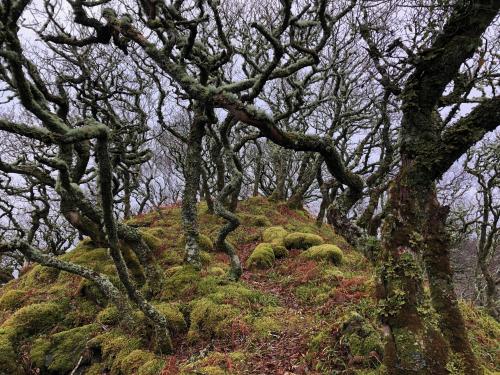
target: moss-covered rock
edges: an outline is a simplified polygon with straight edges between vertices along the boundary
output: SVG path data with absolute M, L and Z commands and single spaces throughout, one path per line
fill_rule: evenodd
M 56 281 L 60 271 L 57 269 L 51 267 L 47 267 L 39 265 L 34 266 L 22 279 L 22 286 L 29 288 L 35 288 L 41 285 L 45 285 L 54 283 Z
M 343 338 L 343 342 L 348 346 L 351 354 L 356 356 L 369 357 L 373 351 L 382 357 L 383 353 L 383 340 L 379 331 L 366 319 L 356 312 L 351 312 L 341 318 L 341 333 Z
M 224 268 L 217 266 L 212 266 L 214 267 L 209 267 L 208 270 L 207 270 L 210 275 L 220 276 L 224 276 L 226 274 L 226 270 L 225 272 Z
M 120 369 L 122 374 L 139 374 L 139 369 L 147 363 L 155 360 L 155 356 L 153 353 L 138 349 L 136 349 L 127 354 L 122 360 L 120 365 Z
M 0 328 L 0 374 L 18 375 L 25 374 L 20 365 L 18 356 L 10 339 L 11 333 L 7 330 Z
M 288 249 L 301 249 L 305 250 L 313 246 L 320 245 L 323 243 L 323 239 L 319 236 L 314 234 L 308 233 L 298 232 L 294 232 L 287 235 L 284 239 L 284 246 Z
M 110 305 L 104 309 L 99 312 L 96 318 L 96 321 L 101 324 L 106 325 L 114 325 L 118 323 L 121 319 L 121 314 L 117 307 L 114 305 Z
M 288 256 L 288 251 L 285 246 L 274 243 L 271 244 L 275 258 L 280 259 L 278 258 L 283 258 Z
M 186 265 L 188 266 L 177 266 L 173 267 L 168 270 L 165 285 L 162 291 L 162 299 L 170 300 L 180 296 L 184 296 L 195 293 L 198 287 L 198 285 L 201 279 L 200 273 L 194 267 Z
M 300 256 L 307 259 L 314 260 L 318 261 L 323 260 L 329 261 L 336 265 L 340 265 L 342 261 L 343 254 L 342 250 L 335 245 L 329 244 L 325 244 L 321 245 L 313 246 L 301 253 Z
M 71 329 L 66 331 L 60 332 L 50 336 L 46 336 L 36 339 L 33 344 L 31 350 L 31 358 L 36 367 L 40 368 L 44 372 L 48 371 L 59 374 L 69 373 L 76 365 L 88 341 L 91 337 L 98 329 L 98 325 L 94 324 L 91 324 Z
M 110 370 L 110 374 L 117 375 L 121 374 L 121 365 L 123 360 L 133 351 L 142 348 L 142 342 L 141 338 L 133 335 L 127 334 L 118 329 L 114 329 L 97 336 L 88 341 L 87 345 L 90 350 L 101 353 L 102 358 L 101 362 L 103 363 L 104 367 Z
M 262 236 L 263 242 L 272 243 L 280 245 L 284 245 L 283 240 L 287 235 L 288 233 L 289 232 L 282 227 L 280 226 L 274 226 L 272 227 L 267 228 L 263 231 Z
M 163 315 L 164 315 L 168 323 L 169 328 L 173 334 L 177 334 L 185 331 L 187 328 L 186 322 L 180 308 L 179 304 L 175 303 L 158 303 L 153 306 Z
M 0 311 L 5 310 L 14 310 L 20 307 L 23 303 L 26 292 L 23 290 L 13 289 L 5 292 L 0 298 Z
M 165 361 L 161 359 L 157 358 L 148 361 L 143 364 L 138 370 L 137 375 L 156 375 L 160 374 L 165 365 Z
M 158 228 L 149 228 L 145 229 L 141 228 L 140 231 L 141 236 L 146 244 L 152 249 L 155 250 L 160 249 L 163 243 L 163 240 L 157 236 L 159 233 Z
M 271 226 L 271 223 L 269 219 L 264 215 L 255 215 L 245 214 L 247 215 L 242 215 L 242 219 L 241 221 L 243 225 L 253 226 L 260 227 L 266 227 Z
M 190 321 L 190 325 L 188 333 L 188 340 L 195 341 L 201 337 L 209 338 L 218 337 L 222 337 L 226 334 L 231 331 L 232 322 L 239 314 L 239 310 L 228 304 L 217 304 L 207 298 L 201 298 L 203 299 L 196 300 L 191 304 Z
M 277 304 L 277 299 L 258 290 L 251 289 L 246 286 L 236 282 L 230 282 L 214 286 L 206 291 L 203 295 L 217 304 L 230 304 L 242 309 L 250 309 L 256 305 L 273 306 Z
M 259 268 L 271 268 L 275 260 L 275 255 L 271 243 L 260 243 L 254 250 L 250 256 L 247 260 L 246 265 L 250 268 L 254 267 Z
M 13 338 L 18 339 L 25 338 L 32 335 L 46 331 L 58 324 L 64 318 L 64 310 L 60 304 L 52 302 L 44 302 L 25 306 L 18 310 L 3 323 L 1 327 L 4 328 L 11 329 Z

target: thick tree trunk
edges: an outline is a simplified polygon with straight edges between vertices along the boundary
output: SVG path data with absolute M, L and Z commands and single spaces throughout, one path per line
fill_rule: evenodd
M 463 373 L 474 375 L 480 372 L 469 344 L 464 324 L 453 288 L 447 236 L 444 227 L 447 210 L 438 204 L 433 183 L 418 179 L 421 175 L 415 171 L 413 161 L 403 160 L 400 173 L 391 186 L 382 233 L 383 237 L 383 250 L 381 274 L 382 290 L 381 301 L 383 320 L 388 327 L 385 361 L 389 374 L 447 374 L 450 366 L 459 367 Z M 424 288 L 424 278 L 421 262 L 424 258 L 430 286 L 430 299 Z
M 468 340 L 465 325 L 459 307 L 453 284 L 453 278 L 449 255 L 449 238 L 445 228 L 446 219 L 448 212 L 448 207 L 441 206 L 437 200 L 434 188 L 429 194 L 426 212 L 427 220 L 425 224 L 424 237 L 425 244 L 424 249 L 424 259 L 428 277 L 433 307 L 439 315 L 439 325 L 451 351 L 450 359 L 460 364 L 465 374 L 480 374 L 477 363 Z
M 390 375 L 409 374 L 435 375 L 448 374 L 446 369 L 447 355 L 447 344 L 430 318 L 429 299 L 424 291 L 423 278 L 423 271 L 419 260 L 422 254 L 423 239 L 420 230 L 423 224 L 424 214 L 421 209 L 428 193 L 428 187 L 423 186 L 418 188 L 410 181 L 412 173 L 410 166 L 403 164 L 399 176 L 392 184 L 382 232 L 383 238 L 383 245 L 380 292 L 383 322 L 387 327 L 387 337 L 384 361 Z
M 186 238 L 185 255 L 185 261 L 197 268 L 201 267 L 200 251 L 198 244 L 198 236 L 197 199 L 197 194 L 200 186 L 202 142 L 205 131 L 205 125 L 206 121 L 204 115 L 196 114 L 190 129 L 184 167 L 184 173 L 185 183 L 182 200 L 182 217 L 184 230 Z

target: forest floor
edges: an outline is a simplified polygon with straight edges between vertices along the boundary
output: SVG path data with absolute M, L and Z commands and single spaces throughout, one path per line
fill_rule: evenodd
M 225 221 L 210 214 L 203 203 L 199 208 L 203 268 L 200 273 L 183 264 L 183 242 L 179 207 L 175 205 L 129 219 L 128 223 L 140 229 L 165 273 L 165 280 L 151 301 L 169 320 L 175 348 L 173 353 L 163 354 L 154 330 L 139 311 L 135 311 L 133 323 L 124 323 L 119 311 L 108 303 L 93 284 L 76 276 L 39 266 L 30 266 L 19 278 L 0 289 L 0 374 L 68 374 L 76 368 L 74 374 L 204 375 L 243 374 L 377 374 L 382 372 L 383 340 L 374 293 L 376 272 L 368 260 L 327 226 L 317 227 L 307 212 L 271 202 L 260 196 L 239 203 L 238 212 L 242 225 L 228 238 L 238 251 L 244 266 L 244 273 L 238 282 L 229 281 L 226 276 L 229 264 L 226 254 L 214 252 L 211 241 Z M 481 311 L 463 303 L 462 307 L 473 347 L 483 367 L 491 373 L 500 371 L 498 344 L 500 325 Z M 97 249 L 86 239 L 61 258 L 96 269 L 116 281 L 116 274 L 106 249 Z M 249 258 L 257 246 L 264 242 L 265 232 L 277 229 L 282 237 L 272 239 L 273 255 L 256 263 Z M 318 241 L 337 246 L 341 251 L 342 260 L 328 252 L 308 257 L 303 249 Z M 137 283 L 147 290 L 142 269 L 130 251 L 125 251 L 127 263 Z M 276 245 L 282 246 L 284 234 L 294 236 L 296 245 L 287 243 L 289 250 L 278 254 Z

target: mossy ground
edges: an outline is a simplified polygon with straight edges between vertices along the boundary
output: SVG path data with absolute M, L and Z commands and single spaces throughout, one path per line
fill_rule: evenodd
M 286 205 L 273 203 L 259 196 L 239 203 L 238 212 L 242 224 L 228 239 L 237 249 L 244 265 L 255 248 L 263 242 L 269 243 L 275 256 L 268 268 L 246 267 L 240 282 L 229 281 L 226 276 L 230 264 L 227 256 L 206 246 L 202 255 L 204 265 L 201 273 L 183 264 L 182 226 L 179 206 L 172 206 L 130 219 L 129 223 L 140 228 L 165 272 L 166 280 L 161 292 L 152 303 L 168 318 L 176 351 L 171 355 L 163 355 L 156 344 L 156 334 L 141 312 L 134 312 L 132 322 L 124 322 L 119 311 L 108 303 L 92 283 L 70 274 L 36 265 L 26 270 L 21 277 L 0 289 L 0 373 L 27 374 L 40 367 L 40 373 L 67 374 L 81 356 L 86 359 L 85 374 L 140 375 L 204 374 L 209 375 L 236 374 L 277 374 L 287 372 L 297 374 L 381 374 L 381 335 L 374 298 L 374 271 L 369 261 L 326 226 L 317 229 L 313 219 L 304 211 L 289 209 Z M 498 349 L 499 325 L 477 309 L 464 304 L 465 315 L 474 348 L 483 366 L 490 371 L 500 371 Z M 116 272 L 106 249 L 96 249 L 87 239 L 62 258 L 91 267 L 116 281 Z M 305 247 L 303 237 L 292 236 L 299 246 L 288 241 L 289 252 L 284 246 L 286 235 L 297 232 L 319 236 L 324 243 L 338 246 L 342 251 L 342 263 L 332 256 L 306 256 L 303 248 L 319 244 L 316 236 Z M 200 227 L 204 242 L 213 241 L 224 221 L 208 213 L 206 205 L 202 203 L 199 210 Z M 139 268 L 132 274 L 140 285 L 142 275 Z M 132 256 L 128 266 L 138 267 Z

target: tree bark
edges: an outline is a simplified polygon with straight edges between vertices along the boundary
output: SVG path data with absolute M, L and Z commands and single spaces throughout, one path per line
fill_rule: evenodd
M 200 113 L 201 109 L 198 109 L 190 128 L 188 139 L 187 148 L 184 166 L 184 173 L 185 183 L 182 200 L 182 217 L 184 230 L 186 238 L 185 255 L 185 261 L 200 270 L 201 266 L 200 251 L 198 244 L 198 240 L 199 234 L 198 229 L 197 206 L 197 194 L 199 190 L 202 160 L 201 154 L 202 152 L 202 142 L 205 132 L 206 118 L 203 113 Z

